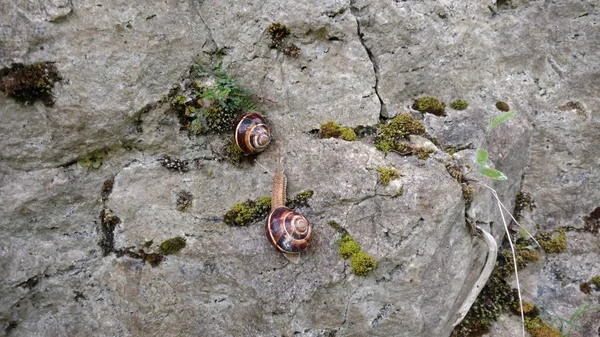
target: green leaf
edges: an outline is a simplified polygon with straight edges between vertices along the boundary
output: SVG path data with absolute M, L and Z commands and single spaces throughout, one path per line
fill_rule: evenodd
M 495 128 L 507 120 L 511 117 L 517 112 L 513 110 L 503 113 L 492 120 L 488 128 L 490 130 Z
M 484 150 L 480 149 L 478 149 L 476 155 L 476 161 L 480 169 L 484 169 L 487 164 L 488 158 L 488 152 Z
M 102 163 L 103 162 L 99 159 L 92 161 L 91 165 L 94 169 L 98 169 L 101 165 Z
M 481 170 L 480 168 L 480 173 L 492 179 L 497 180 L 507 180 L 507 177 L 501 172 L 497 170 L 488 168 L 482 168 Z

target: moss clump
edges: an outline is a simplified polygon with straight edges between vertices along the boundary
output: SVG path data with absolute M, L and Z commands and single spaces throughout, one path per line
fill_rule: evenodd
M 314 192 L 311 190 L 306 190 L 301 192 L 300 192 L 293 197 L 288 199 L 286 202 L 286 207 L 290 208 L 291 209 L 295 209 L 295 208 L 308 206 L 308 200 L 313 196 Z M 269 199 L 269 204 L 270 202 L 270 197 Z
M 559 330 L 550 326 L 538 317 L 531 318 L 526 316 L 525 321 L 525 329 L 529 332 L 532 337 L 560 337 L 561 335 Z
M 580 291 L 586 294 L 590 294 L 592 290 L 591 286 L 590 286 L 589 282 L 584 282 L 580 284 Z
M 421 112 L 425 112 L 440 116 L 444 115 L 444 106 L 436 97 L 427 96 L 416 99 L 413 105 L 412 108 Z
M 406 151 L 409 147 L 406 141 L 406 137 L 411 134 L 416 135 L 424 135 L 426 131 L 423 125 L 420 121 L 416 120 L 409 114 L 401 114 L 392 119 L 391 123 L 380 125 L 379 127 L 378 134 L 375 140 L 375 147 L 385 153 L 393 150 L 402 153 Z
M 186 242 L 185 238 L 181 237 L 175 237 L 162 242 L 159 246 L 159 251 L 164 255 L 169 255 L 174 254 L 178 252 L 186 246 Z
M 559 234 L 555 234 L 547 232 L 541 232 L 536 235 L 536 238 L 546 253 L 561 253 L 565 251 L 567 247 L 566 233 L 564 229 L 560 229 L 556 232 Z
M 395 192 L 395 193 L 393 197 L 398 197 L 403 195 L 405 191 L 403 190 L 405 189 L 401 188 L 399 189 Z
M 536 312 L 536 308 L 534 304 L 530 302 L 523 301 L 522 303 L 523 311 L 524 314 L 528 314 Z M 520 307 L 518 303 L 516 303 L 516 305 L 512 308 L 518 313 L 520 313 L 521 312 Z
M 117 253 L 117 255 L 126 255 L 132 258 L 140 259 L 154 267 L 158 266 L 164 259 L 164 255 L 159 253 L 146 253 L 143 248 L 136 251 L 132 250 L 134 247 L 131 248 L 127 248 L 124 250 Z
M 177 200 L 176 202 L 177 206 L 177 210 L 184 212 L 192 205 L 193 196 L 190 192 L 186 191 L 180 191 L 177 196 Z
M 421 148 L 417 150 L 417 157 L 422 160 L 425 160 L 429 158 L 431 154 L 435 152 L 434 150 L 427 148 Z
M 248 200 L 242 203 L 236 203 L 231 210 L 226 213 L 224 217 L 224 221 L 227 225 L 234 226 L 247 226 L 254 222 L 264 218 L 269 214 L 271 198 L 266 196 L 264 197 L 260 197 L 255 200 Z
M 59 74 L 53 62 L 37 62 L 30 65 L 14 64 L 9 68 L 7 67 L 0 69 L 0 90 L 4 92 L 7 96 L 11 97 L 20 102 L 25 104 L 32 103 L 39 99 L 47 106 L 52 106 L 54 102 L 51 92 L 55 83 L 62 79 Z
M 319 132 L 319 138 L 323 139 L 326 138 L 340 138 L 347 141 L 358 141 L 359 139 L 354 130 L 350 128 L 340 126 L 340 125 L 332 121 L 329 121 L 321 125 Z
M 501 111 L 506 112 L 510 111 L 510 106 L 506 103 L 502 101 L 497 101 L 495 105 L 497 109 Z
M 367 275 L 376 268 L 376 263 L 375 259 L 365 252 L 361 250 L 351 256 L 351 270 L 353 274 L 361 276 L 365 276 Z
M 451 102 L 450 106 L 452 109 L 459 110 L 465 110 L 469 105 L 468 101 L 467 101 L 463 99 L 458 99 L 452 102 Z
M 594 276 L 591 280 L 592 284 L 593 282 L 600 290 L 600 275 L 596 275 L 598 276 Z
M 350 239 L 344 240 L 344 237 L 343 238 L 339 248 L 338 251 L 339 254 L 342 258 L 347 259 L 357 253 L 361 250 L 360 245 L 349 237 L 350 236 L 345 236 L 346 237 Z
M 234 137 L 230 137 L 226 142 L 223 148 L 223 156 L 228 162 L 234 166 L 239 167 L 241 166 L 245 159 L 245 157 L 243 152 L 236 143 Z
M 271 38 L 271 48 L 274 48 L 282 52 L 286 55 L 295 58 L 299 55 L 300 50 L 301 49 L 294 44 L 286 41 L 291 32 L 289 28 L 279 22 L 275 22 L 270 24 L 267 28 L 267 32 Z
M 348 141 L 358 141 L 359 139 L 354 130 L 349 128 L 343 128 L 340 138 L 343 140 Z
M 469 203 L 472 201 L 473 197 L 473 188 L 465 184 L 461 184 L 463 198 L 465 201 L 465 202 Z
M 356 275 L 361 276 L 365 276 L 367 275 L 376 268 L 376 262 L 374 258 L 361 249 L 360 245 L 355 241 L 352 238 L 345 229 L 340 226 L 334 221 L 332 221 L 328 224 L 337 231 L 343 235 L 339 243 L 339 247 L 338 252 L 341 257 L 345 259 L 351 258 L 351 272 Z
M 379 174 L 379 178 L 378 179 L 382 184 L 388 186 L 391 181 L 399 178 L 400 176 L 397 170 L 393 168 L 386 168 L 380 167 L 375 170 L 380 173 Z

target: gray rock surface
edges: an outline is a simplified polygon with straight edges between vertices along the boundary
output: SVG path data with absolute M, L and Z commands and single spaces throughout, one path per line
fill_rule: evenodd
M 499 241 L 504 234 L 491 192 L 474 183 L 474 200 L 466 210 L 460 185 L 446 172 L 446 163 L 467 171 L 477 147 L 489 149 L 494 166 L 509 176 L 509 181 L 492 183 L 510 210 L 520 188 L 532 194 L 538 207 L 524 214 L 523 222 L 529 229 L 584 228 L 584 219 L 598 206 L 600 179 L 598 155 L 600 92 L 598 10 L 593 1 L 515 2 L 498 7 L 482 2 L 444 0 L 419 2 L 337 1 L 282 4 L 276 1 L 242 3 L 221 1 L 144 3 L 52 1 L 48 3 L 15 1 L 0 4 L 0 68 L 15 63 L 54 62 L 64 79 L 54 87 L 55 105 L 49 108 L 38 102 L 26 106 L 0 94 L 0 272 L 0 334 L 15 336 L 145 335 L 258 336 L 449 336 L 454 315 L 483 266 L 485 247 L 470 234 L 465 214 L 490 230 Z M 226 226 L 221 218 L 235 203 L 270 194 L 272 177 L 257 165 L 234 167 L 217 159 L 210 147 L 220 147 L 226 136 L 188 136 L 166 104 L 156 104 L 172 85 L 181 82 L 194 62 L 205 65 L 216 62 L 219 54 L 245 89 L 277 103 L 262 102 L 259 106 L 274 130 L 275 140 L 259 161 L 273 170 L 279 152 L 284 154 L 289 196 L 309 188 L 316 194 L 302 211 L 315 227 L 314 239 L 299 265 L 289 264 L 265 239 L 262 221 L 241 229 Z M 570 230 L 567 253 L 548 256 L 522 273 L 527 299 L 546 306 L 562 317 L 568 317 L 585 301 L 598 306 L 598 289 L 587 295 L 579 291 L 579 284 L 600 273 L 598 233 Z M 381 117 L 390 117 L 407 111 L 423 121 L 429 135 L 459 150 L 453 157 L 439 150 L 425 161 L 392 153 L 385 156 L 374 148 L 372 134 L 356 142 L 317 138 L 310 132 L 329 119 L 347 126 L 375 126 Z M 353 276 L 348 262 L 337 254 L 339 234 L 326 223 L 337 220 L 379 264 L 368 277 Z M 154 268 L 122 252 L 130 246 L 137 250 L 152 239 L 151 251 L 164 239 L 185 236 L 188 246 Z M 414 98 L 432 94 L 447 103 L 461 97 L 471 104 L 466 111 L 447 110 L 442 117 L 410 111 Z M 301 47 L 299 58 L 291 58 L 269 47 L 268 24 L 279 21 L 291 29 L 290 41 Z M 486 135 L 487 122 L 499 113 L 493 106 L 497 100 L 507 101 L 519 114 L 496 130 Z M 75 160 L 102 148 L 108 152 L 99 171 L 84 169 Z M 188 173 L 167 171 L 157 160 L 166 155 L 189 161 Z M 387 187 L 378 183 L 375 168 L 393 166 L 402 174 Z M 597 312 L 581 317 L 581 336 L 592 336 L 600 320 Z M 110 210 L 121 220 L 110 239 L 99 215 Z M 493 328 L 492 336 L 511 336 L 515 330 L 512 316 Z M 193 194 L 193 205 L 184 213 L 175 208 L 180 190 Z M 579 102 L 583 109 L 560 109 L 569 102 Z M 472 172 L 467 177 L 484 180 Z

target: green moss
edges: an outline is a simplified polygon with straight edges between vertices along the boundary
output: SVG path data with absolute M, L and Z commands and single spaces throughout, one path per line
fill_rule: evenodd
M 523 312 L 523 313 L 527 315 L 528 314 L 537 312 L 537 310 L 534 304 L 530 302 L 524 301 L 522 302 Z M 519 303 L 515 303 L 514 307 L 513 305 L 513 310 L 518 313 L 520 313 L 521 312 Z
M 533 318 L 527 317 L 525 319 L 525 327 L 526 331 L 530 333 L 531 337 L 560 337 L 561 335 L 559 330 L 550 326 L 538 317 Z
M 465 184 L 462 184 L 462 190 L 463 198 L 465 201 L 466 202 L 471 202 L 473 198 L 473 188 Z
M 232 165 L 237 167 L 241 166 L 245 159 L 244 153 L 237 145 L 235 141 L 233 136 L 226 141 L 223 150 L 223 154 L 225 159 Z
M 152 266 L 152 267 L 156 267 L 157 266 L 163 261 L 164 255 L 159 253 L 146 253 L 148 254 L 144 254 L 143 258 L 145 262 Z
M 352 128 L 343 127 L 333 121 L 329 121 L 321 125 L 319 132 L 319 138 L 323 139 L 326 138 L 340 138 L 347 141 L 355 141 L 360 140 Z
M 359 139 L 354 130 L 349 128 L 343 128 L 341 133 L 341 137 L 340 138 L 346 141 L 358 141 Z
M 181 111 L 185 110 L 185 106 L 188 99 L 185 95 L 181 94 L 172 98 L 170 102 L 170 106 L 174 109 L 178 111 Z
M 0 91 L 20 102 L 26 104 L 32 103 L 38 99 L 48 106 L 52 106 L 54 102 L 51 92 L 55 83 L 62 79 L 57 70 L 53 62 L 37 62 L 30 65 L 14 64 L 9 68 L 7 67 L 0 69 Z
M 413 105 L 413 109 L 417 110 L 421 112 L 425 112 L 440 116 L 444 115 L 444 106 L 436 97 L 427 96 L 416 99 Z
M 541 232 L 536 235 L 536 238 L 546 253 L 561 253 L 565 251 L 567 247 L 566 233 L 564 229 L 559 229 L 555 234 L 547 232 Z
M 382 184 L 387 186 L 391 181 L 399 178 L 400 176 L 397 170 L 393 168 L 386 168 L 380 167 L 375 170 L 380 173 L 379 174 L 379 178 L 378 179 Z
M 417 150 L 417 157 L 422 160 L 425 160 L 429 158 L 431 154 L 435 152 L 434 150 L 427 148 L 419 148 L 421 149 Z
M 349 258 L 361 250 L 360 245 L 356 242 L 350 238 L 350 240 L 343 240 L 342 238 L 342 241 L 339 247 L 338 252 L 341 257 L 345 259 Z M 345 236 L 348 237 L 350 236 Z
M 165 255 L 169 255 L 174 254 L 178 252 L 186 246 L 186 242 L 185 238 L 181 237 L 174 237 L 163 242 L 159 245 L 159 249 L 161 253 Z
M 506 112 L 510 111 L 510 106 L 506 103 L 502 101 L 497 101 L 495 105 L 497 109 L 501 111 Z
M 352 255 L 351 260 L 351 272 L 356 275 L 363 276 L 367 275 L 376 268 L 376 260 L 367 253 L 361 250 Z
M 467 101 L 463 99 L 458 99 L 452 102 L 451 102 L 450 106 L 452 109 L 459 110 L 465 110 L 469 105 L 468 101 Z
M 375 140 L 375 147 L 385 153 L 394 150 L 401 153 L 406 151 L 409 147 L 406 141 L 406 137 L 411 134 L 416 135 L 424 135 L 426 131 L 423 125 L 420 121 L 416 120 L 409 114 L 401 114 L 392 119 L 390 123 L 379 125 L 378 134 Z
M 600 275 L 596 275 L 598 276 L 594 276 L 591 280 L 592 284 L 593 282 L 600 290 Z
M 266 196 L 264 197 L 260 197 L 255 200 L 248 200 L 242 203 L 236 203 L 231 210 L 226 213 L 224 217 L 224 221 L 227 225 L 234 226 L 247 226 L 254 222 L 264 219 L 268 215 L 270 208 L 271 198 Z
M 395 197 L 402 196 L 404 193 L 405 192 L 403 188 L 398 189 L 395 193 L 394 196 Z
M 306 190 L 301 192 L 300 192 L 293 197 L 286 200 L 286 206 L 291 209 L 295 209 L 295 208 L 308 206 L 308 200 L 313 196 L 314 192 L 311 190 Z M 269 202 L 270 204 L 270 199 Z
M 190 192 L 186 191 L 181 191 L 178 193 L 176 205 L 177 203 L 177 209 L 182 212 L 185 212 L 192 204 L 193 196 Z

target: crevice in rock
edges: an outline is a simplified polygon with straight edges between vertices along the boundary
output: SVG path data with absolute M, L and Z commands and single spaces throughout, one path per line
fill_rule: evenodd
M 100 213 L 100 227 L 98 231 L 100 234 L 100 238 L 98 243 L 103 252 L 103 256 L 106 256 L 115 251 L 114 242 L 114 232 L 116 225 L 121 222 L 120 218 L 110 209 L 108 207 L 107 202 L 113 188 L 114 182 L 114 176 L 104 181 L 101 192 L 102 209 Z
M 354 2 L 351 0 L 350 5 L 351 12 L 355 18 L 356 22 L 357 30 L 357 34 L 360 41 L 362 45 L 367 53 L 372 64 L 375 75 L 375 84 L 374 89 L 380 103 L 380 117 L 387 115 L 386 112 L 386 106 L 381 97 L 378 91 L 379 81 L 380 77 L 379 70 L 379 66 L 375 57 L 371 50 L 367 45 L 364 39 L 363 34 L 361 31 L 361 27 L 359 18 L 358 14 L 359 10 L 358 8 L 354 6 Z

